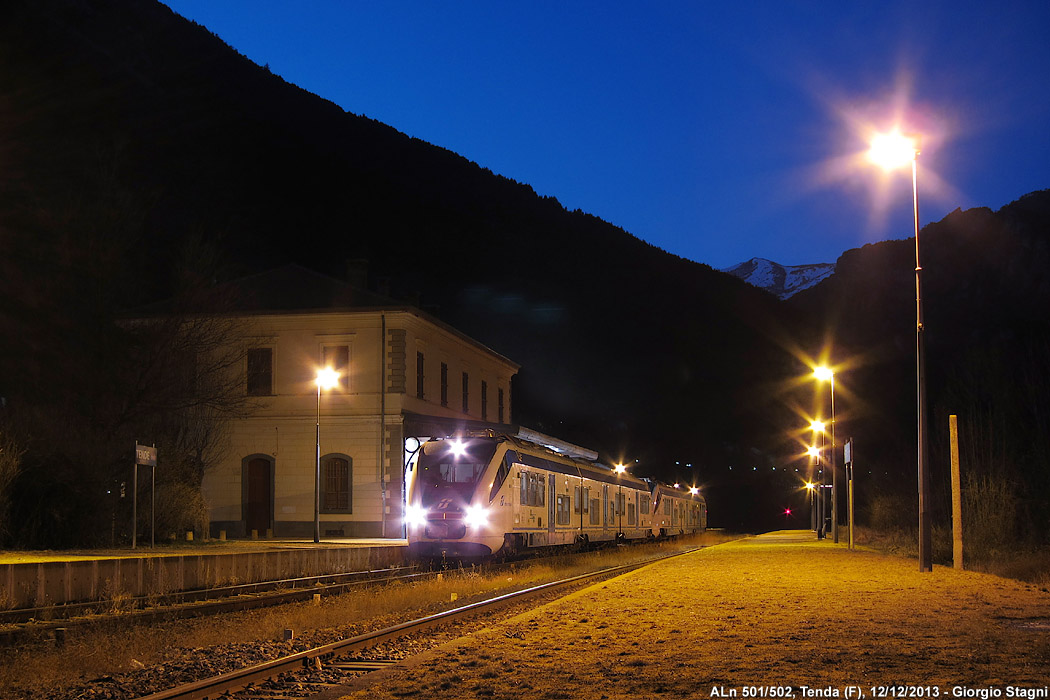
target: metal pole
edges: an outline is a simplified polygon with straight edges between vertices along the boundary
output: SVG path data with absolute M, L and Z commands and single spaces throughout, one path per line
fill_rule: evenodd
M 132 529 L 132 549 L 135 549 L 137 545 L 137 483 L 138 461 L 136 456 L 133 472 L 133 506 Z
M 919 153 L 916 149 L 912 160 L 914 225 L 915 241 L 916 333 L 917 407 L 918 453 L 917 457 L 918 481 L 918 527 L 919 571 L 924 572 L 932 571 L 932 541 L 929 508 L 928 510 L 929 491 L 928 446 L 926 423 L 926 387 L 925 364 L 924 322 L 921 289 L 921 273 L 919 235 L 919 218 L 917 192 L 917 157 Z
M 848 483 L 848 533 L 849 543 L 848 547 L 850 550 L 854 549 L 854 469 L 851 463 L 846 467 L 847 471 L 846 476 Z
M 151 548 L 155 548 L 155 475 L 156 467 L 155 465 L 151 467 Z
M 314 542 L 319 544 L 320 540 L 319 510 L 320 498 L 320 470 L 319 417 L 321 390 L 320 380 L 318 380 L 317 385 L 316 441 L 315 481 L 314 516 Z
M 833 542 L 839 543 L 838 524 L 838 477 L 836 450 L 835 427 L 835 402 L 834 398 L 835 380 L 833 372 L 830 379 L 831 395 L 831 414 L 832 418 L 831 423 L 831 455 L 832 485 L 832 522 Z

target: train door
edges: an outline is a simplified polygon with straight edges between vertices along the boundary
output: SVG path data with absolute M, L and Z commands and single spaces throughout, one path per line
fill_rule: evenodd
M 611 517 L 609 497 L 609 487 L 606 483 L 602 488 L 603 497 L 602 498 L 602 512 L 603 516 L 602 518 L 603 530 L 608 530 L 612 517 Z
M 556 491 L 557 481 L 553 473 L 548 475 L 548 544 L 555 544 L 555 529 L 557 518 L 557 504 Z

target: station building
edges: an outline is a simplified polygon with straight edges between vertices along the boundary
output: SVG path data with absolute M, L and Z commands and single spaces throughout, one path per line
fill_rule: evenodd
M 248 416 L 231 422 L 222 459 L 206 470 L 202 489 L 210 508 L 211 536 L 224 531 L 228 537 L 313 537 L 315 524 L 315 486 L 317 456 L 320 452 L 319 527 L 321 537 L 403 537 L 402 512 L 406 438 L 449 435 L 459 430 L 510 430 L 512 404 L 511 383 L 519 365 L 419 309 L 367 291 L 353 284 L 292 265 L 234 282 L 237 297 L 235 325 L 247 335 L 242 384 L 252 406 Z M 318 391 L 317 371 L 327 366 L 339 373 L 335 387 Z

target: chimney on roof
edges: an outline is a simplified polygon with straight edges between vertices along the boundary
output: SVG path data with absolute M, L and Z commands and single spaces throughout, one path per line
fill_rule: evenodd
M 346 281 L 353 287 L 362 290 L 367 290 L 368 278 L 368 260 L 364 258 L 352 258 L 346 260 Z

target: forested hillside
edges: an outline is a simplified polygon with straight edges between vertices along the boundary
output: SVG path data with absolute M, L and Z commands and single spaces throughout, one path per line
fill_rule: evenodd
M 3 200 L 0 204 L 4 346 L 0 390 L 11 412 L 61 415 L 76 435 L 122 435 L 132 429 L 109 364 L 119 357 L 122 338 L 103 333 L 117 313 L 160 298 L 204 289 L 213 282 L 293 261 L 338 276 L 349 259 L 368 259 L 371 277 L 523 365 L 515 389 L 515 421 L 600 449 L 606 459 L 638 459 L 640 474 L 712 483 L 733 463 L 773 465 L 783 426 L 774 385 L 799 370 L 780 337 L 788 321 L 775 299 L 709 267 L 670 255 L 587 213 L 575 212 L 439 147 L 423 143 L 301 90 L 237 54 L 205 29 L 177 16 L 158 3 L 127 0 L 16 0 L 0 8 L 0 105 Z M 35 483 L 82 491 L 67 479 L 88 461 L 99 487 L 124 467 L 114 448 L 38 438 L 24 458 L 25 465 L 66 464 Z M 711 511 L 746 521 L 752 513 L 727 502 Z M 96 415 L 99 394 L 113 394 L 105 416 Z
M 1043 541 L 1050 529 L 1050 331 L 1050 189 L 1027 195 L 995 212 L 982 208 L 954 212 L 920 231 L 931 444 L 930 461 L 936 522 L 947 527 L 949 508 L 948 415 L 959 415 L 963 472 L 971 514 L 988 518 L 984 532 L 991 547 L 1006 548 L 1018 542 Z M 868 245 L 842 254 L 833 277 L 788 301 L 803 317 L 817 319 L 824 335 L 835 339 L 835 360 L 842 365 L 838 379 L 840 435 L 855 436 L 862 502 L 875 505 L 871 515 L 885 524 L 915 512 L 916 414 L 914 238 Z

